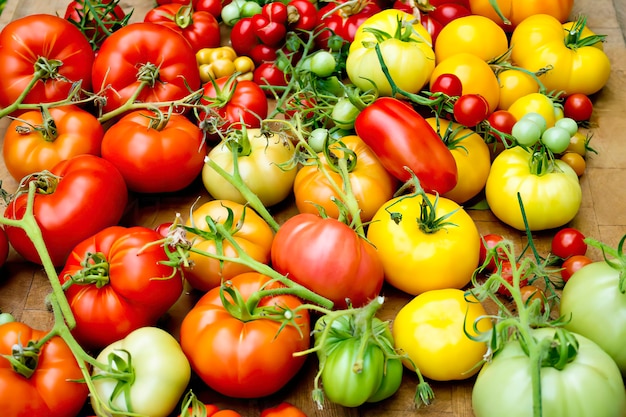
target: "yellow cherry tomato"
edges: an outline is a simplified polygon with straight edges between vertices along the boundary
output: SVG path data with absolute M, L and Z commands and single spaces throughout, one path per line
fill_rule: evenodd
M 236 71 L 243 74 L 254 71 L 255 67 L 254 61 L 250 57 L 246 56 L 238 56 L 233 62 Z
M 483 356 L 487 351 L 487 343 L 471 340 L 465 332 L 475 337 L 477 334 L 473 327 L 475 322 L 480 333 L 489 331 L 492 327 L 491 321 L 485 317 L 486 312 L 482 304 L 472 297 L 466 297 L 465 291 L 458 289 L 441 289 L 426 292 L 415 297 L 399 310 L 393 322 L 392 331 L 396 348 L 410 358 L 412 362 L 404 361 L 404 365 L 413 371 L 415 365 L 425 377 L 438 381 L 464 380 L 474 375 L 480 370 Z
M 586 167 L 586 162 L 583 156 L 577 153 L 573 152 L 567 152 L 560 157 L 561 161 L 566 162 L 576 173 L 578 177 L 582 176 L 585 171 Z
M 544 117 L 546 121 L 546 128 L 553 127 L 557 119 L 555 111 L 555 105 L 551 98 L 541 93 L 532 93 L 520 97 L 509 106 L 508 111 L 511 113 L 519 120 L 526 114 L 531 113 L 537 113 Z
M 508 39 L 504 30 L 492 20 L 486 17 L 477 15 L 469 15 L 452 20 L 442 28 L 438 36 L 435 45 L 435 55 L 438 63 L 457 53 L 464 52 L 472 53 L 485 61 L 489 61 L 506 53 L 508 49 Z
M 508 69 L 498 73 L 497 77 L 500 87 L 500 100 L 497 108 L 501 110 L 506 110 L 518 99 L 526 95 L 539 92 L 540 87 L 538 81 L 531 75 L 521 70 L 512 69 Z

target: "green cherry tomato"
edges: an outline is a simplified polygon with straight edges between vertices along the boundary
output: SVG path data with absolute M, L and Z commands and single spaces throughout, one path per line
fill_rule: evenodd
M 568 147 L 570 143 L 570 138 L 571 136 L 568 130 L 557 126 L 549 128 L 543 133 L 541 137 L 541 141 L 547 149 L 556 154 L 559 154 L 565 151 Z
M 354 123 L 357 116 L 360 112 L 358 108 L 347 98 L 342 98 L 337 101 L 332 111 L 331 117 L 337 127 L 341 129 L 350 130 L 354 128 Z
M 564 129 L 568 131 L 570 135 L 570 137 L 574 135 L 578 132 L 578 126 L 577 122 L 573 119 L 571 118 L 565 117 L 560 119 L 555 122 L 555 127 L 559 127 Z
M 336 66 L 336 61 L 334 56 L 329 52 L 324 50 L 320 50 L 311 57 L 310 66 L 311 71 L 317 76 L 322 78 L 330 76 L 335 70 Z
M 528 147 L 534 145 L 540 138 L 542 134 L 541 126 L 534 121 L 530 119 L 526 119 L 522 118 L 514 124 L 511 133 L 516 140 L 519 145 Z
M 316 129 L 312 130 L 307 141 L 309 145 L 316 152 L 322 152 L 324 148 L 324 144 L 326 140 L 329 135 L 328 129 L 322 128 L 318 128 Z
M 524 115 L 520 120 L 524 119 L 533 121 L 534 122 L 539 125 L 542 134 L 547 128 L 547 122 L 544 116 L 538 113 L 534 112 L 529 112 Z

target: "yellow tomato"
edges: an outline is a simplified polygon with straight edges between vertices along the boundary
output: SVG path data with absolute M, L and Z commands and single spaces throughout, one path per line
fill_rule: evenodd
M 515 100 L 507 110 L 515 116 L 516 120 L 520 120 L 526 113 L 537 113 L 544 117 L 546 121 L 546 128 L 553 127 L 557 119 L 554 103 L 551 98 L 541 93 L 529 93 Z
M 462 288 L 469 283 L 472 275 L 478 264 L 480 237 L 475 223 L 466 211 L 455 202 L 444 197 L 427 194 L 428 200 L 435 208 L 433 217 L 439 219 L 448 216 L 441 227 L 434 227 L 433 222 L 425 222 L 421 195 L 412 194 L 394 198 L 382 206 L 374 216 L 368 228 L 367 239 L 376 247 L 384 268 L 385 278 L 389 284 L 409 294 L 416 295 L 433 289 L 452 288 Z
M 536 79 L 529 74 L 521 70 L 509 69 L 497 73 L 497 77 L 500 87 L 500 100 L 497 108 L 503 110 L 508 110 L 511 105 L 518 99 L 526 95 L 539 92 L 540 87 Z
M 450 150 L 455 160 L 458 173 L 457 185 L 450 191 L 442 195 L 460 204 L 476 196 L 485 187 L 491 164 L 491 152 L 484 140 L 479 134 L 456 123 L 445 120 L 439 119 L 433 117 L 426 120 L 442 138 Z
M 503 29 L 492 20 L 486 17 L 477 15 L 471 15 L 454 19 L 443 27 L 438 36 L 435 46 L 435 54 L 437 63 L 457 53 L 464 52 L 471 53 L 486 61 L 489 61 L 504 54 L 508 49 L 508 39 Z
M 576 173 L 579 177 L 583 175 L 586 169 L 586 162 L 583 156 L 577 153 L 573 152 L 567 152 L 560 157 L 560 160 L 568 164 Z
M 487 63 L 479 57 L 471 53 L 461 52 L 447 58 L 438 64 L 433 71 L 430 80 L 431 86 L 439 76 L 443 74 L 453 74 L 457 76 L 462 84 L 462 94 L 479 94 L 485 98 L 489 105 L 489 111 L 492 112 L 497 108 L 499 101 L 499 91 L 500 89 L 496 75 Z
M 464 380 L 474 375 L 480 370 L 483 356 L 487 351 L 487 343 L 471 340 L 465 332 L 474 337 L 477 336 L 474 326 L 475 321 L 479 332 L 488 332 L 492 327 L 491 321 L 485 317 L 486 312 L 482 304 L 474 298 L 467 299 L 464 291 L 457 289 L 440 289 L 426 292 L 415 297 L 399 310 L 393 322 L 392 332 L 396 348 L 407 355 L 425 377 L 438 381 Z M 404 361 L 408 369 L 415 369 L 409 361 Z
M 574 4 L 574 0 L 469 0 L 471 13 L 488 17 L 504 27 L 507 32 L 512 31 L 521 22 L 528 17 L 537 14 L 547 14 L 553 16 L 561 22 L 564 22 L 569 16 Z M 498 16 L 498 9 L 502 16 Z

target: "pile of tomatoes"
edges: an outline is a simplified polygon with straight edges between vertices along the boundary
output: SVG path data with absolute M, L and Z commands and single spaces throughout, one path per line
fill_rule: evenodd
M 434 394 L 427 381 L 465 380 L 478 375 L 472 403 L 477 417 L 502 416 L 513 401 L 536 411 L 542 401 L 538 380 L 589 381 L 598 392 L 596 417 L 619 415 L 625 411 L 624 360 L 603 334 L 588 332 L 589 323 L 557 319 L 561 290 L 572 312 L 570 282 L 582 282 L 585 268 L 599 263 L 609 292 L 623 290 L 623 251 L 594 244 L 620 261 L 593 262 L 587 255 L 588 238 L 568 225 L 577 215 L 583 198 L 580 183 L 590 146 L 593 104 L 589 96 L 605 87 L 611 66 L 602 48 L 603 36 L 593 33 L 582 16 L 568 22 L 574 1 L 396 0 L 326 2 L 233 0 L 160 0 L 143 16 L 134 16 L 115 0 L 96 1 L 69 1 L 65 16 L 36 14 L 10 22 L 0 34 L 0 117 L 10 117 L 2 149 L 7 170 L 19 186 L 7 198 L 0 236 L 0 262 L 5 263 L 11 247 L 28 262 L 43 266 L 51 284 L 55 326 L 48 332 L 34 330 L 2 314 L 1 370 L 20 395 L 0 395 L 0 408 L 11 415 L 77 416 L 86 406 L 97 415 L 198 416 L 239 416 L 239 412 L 201 403 L 189 388 L 192 379 L 227 398 L 263 398 L 277 393 L 302 371 L 307 355 L 315 353 L 319 366 L 311 397 L 320 409 L 328 402 L 349 408 L 384 401 L 398 392 L 406 371 L 416 374 L 416 403 L 430 404 Z M 179 198 L 198 191 L 203 190 L 168 222 L 153 228 L 127 222 L 133 201 L 150 196 Z M 489 210 L 506 227 L 527 235 L 529 244 L 520 255 L 501 234 L 480 234 L 468 208 Z M 158 326 L 186 290 L 196 293 L 197 301 L 182 319 L 177 337 Z M 531 376 L 495 401 L 487 393 L 518 382 L 505 381 L 516 367 L 526 373 L 540 362 L 548 372 L 569 367 L 570 374 Z M 409 298 L 389 323 L 375 317 L 390 286 Z M 539 254 L 532 242 L 532 232 L 555 231 L 550 253 Z M 290 403 L 262 411 L 261 417 L 305 415 Z M 559 398 L 545 394 L 543 403 L 550 416 L 566 415 Z M 604 380 L 572 368 L 589 357 Z M 516 365 L 501 365 L 508 357 L 517 359 Z

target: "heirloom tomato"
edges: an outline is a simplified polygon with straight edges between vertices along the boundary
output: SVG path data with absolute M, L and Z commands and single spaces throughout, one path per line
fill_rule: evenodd
M 472 53 L 487 62 L 504 54 L 508 49 L 508 39 L 504 30 L 491 20 L 485 17 L 477 15 L 470 15 L 458 18 L 445 25 L 439 33 L 435 47 L 435 55 L 438 63 L 455 54 L 461 52 Z
M 443 60 L 437 64 L 431 75 L 430 84 L 434 83 L 441 74 L 455 74 L 460 80 L 463 87 L 462 94 L 477 94 L 486 99 L 489 105 L 489 113 L 493 112 L 497 108 L 499 100 L 499 85 L 495 74 L 487 62 L 472 53 L 460 52 Z
M 0 78 L 0 108 L 5 108 L 15 103 L 28 87 L 30 83 L 34 83 L 21 102 L 30 104 L 56 102 L 67 98 L 75 82 L 80 82 L 82 89 L 91 90 L 91 69 L 94 58 L 94 53 L 87 39 L 72 23 L 58 16 L 46 14 L 34 14 L 9 22 L 0 33 L 0 66 L 4 74 Z
M 334 42 L 332 37 L 339 37 L 340 39 L 349 43 L 353 41 L 358 28 L 371 16 L 381 11 L 381 8 L 375 2 L 365 1 L 352 2 L 345 0 L 336 3 L 328 3 L 319 8 L 317 15 L 316 35 L 315 40 L 319 49 L 325 49 L 332 48 Z
M 208 159 L 219 166 L 229 175 L 233 175 L 236 169 L 243 182 L 251 192 L 257 196 L 266 207 L 273 206 L 285 200 L 292 191 L 297 171 L 296 165 L 288 163 L 294 158 L 295 148 L 291 140 L 279 132 L 275 133 L 257 128 L 253 129 L 234 130 L 223 140 L 212 148 L 208 155 Z M 202 170 L 202 180 L 207 191 L 216 199 L 230 200 L 244 205 L 248 201 L 234 186 L 207 162 Z
M 82 345 L 92 348 L 101 348 L 124 337 L 132 331 L 141 327 L 153 325 L 176 302 L 183 290 L 181 272 L 163 263 L 169 260 L 164 248 L 157 242 L 163 238 L 157 231 L 148 228 L 112 226 L 103 229 L 75 246 L 59 276 L 60 282 L 66 286 L 65 293 L 76 320 L 76 326 L 71 332 Z
M 162 25 L 148 22 L 138 22 L 129 24 L 115 32 L 104 41 L 93 64 L 92 77 L 94 88 L 101 89 L 105 102 L 103 106 L 104 112 L 110 112 L 120 107 L 129 101 L 148 103 L 162 103 L 182 99 L 200 87 L 200 78 L 194 52 L 186 40 L 174 31 Z
M 36 344 L 43 338 L 47 336 L 47 332 L 34 329 L 23 323 L 14 321 L 0 324 L 0 406 L 4 417 L 39 416 L 74 417 L 78 415 L 88 397 L 89 390 L 85 382 L 78 382 L 85 377 L 71 350 L 64 340 L 58 336 L 53 337 L 38 348 L 31 344 Z M 25 372 L 33 374 L 25 376 L 12 367 L 9 357 L 23 364 Z
M 78 155 L 85 154 L 100 155 L 104 130 L 97 118 L 90 113 L 74 105 L 69 105 L 36 110 L 26 111 L 17 118 L 13 119 L 7 128 L 3 144 L 3 155 L 6 167 L 12 177 L 18 181 L 30 174 L 52 169 L 58 163 Z
M 171 415 L 186 389 L 191 377 L 191 370 L 189 362 L 176 339 L 164 330 L 154 327 L 143 327 L 132 332 L 122 339 L 114 342 L 104 348 L 95 359 L 102 364 L 107 364 L 115 371 L 121 372 L 128 379 L 124 380 L 117 379 L 105 370 L 94 366 L 93 382 L 96 393 L 118 411 L 111 414 L 116 417 L 127 416 L 129 411 L 141 415 L 153 417 L 166 417 Z
M 379 96 L 391 96 L 392 92 L 390 84 L 382 69 L 381 63 L 374 45 L 378 44 L 383 60 L 394 83 L 401 89 L 410 93 L 417 93 L 429 80 L 435 64 L 435 54 L 432 48 L 432 40 L 425 27 L 410 14 L 396 9 L 386 9 L 371 16 L 360 25 L 350 46 L 346 62 L 346 72 L 352 83 L 363 90 L 376 90 Z M 403 26 L 411 24 L 412 30 L 406 30 Z
M 261 412 L 260 417 L 307 417 L 305 413 L 296 406 L 288 402 L 282 402 L 274 407 L 266 408 Z
M 273 240 L 271 251 L 271 262 L 274 268 L 294 281 L 332 301 L 335 308 L 345 308 L 349 303 L 355 307 L 363 306 L 379 294 L 383 283 L 383 268 L 376 249 L 347 225 L 338 220 L 309 213 L 299 213 L 289 219 L 281 226 Z
M 508 32 L 513 31 L 518 24 L 528 17 L 538 14 L 546 14 L 552 16 L 561 22 L 565 22 L 568 18 L 573 8 L 574 0 L 554 0 L 550 1 L 536 0 L 470 0 L 469 3 L 472 14 L 486 16 L 502 26 Z
M 626 392 L 621 374 L 614 361 L 596 344 L 587 338 L 576 334 L 571 334 L 578 340 L 578 350 L 575 357 L 561 369 L 547 366 L 540 367 L 540 377 L 542 404 L 542 415 L 553 417 L 612 417 L 623 416 L 626 412 Z M 529 357 L 518 341 L 509 341 L 493 358 L 482 367 L 477 377 L 472 390 L 472 408 L 476 417 L 529 417 L 534 415 L 533 387 L 536 382 Z M 555 328 L 541 328 L 532 330 L 532 335 L 536 340 L 553 339 Z
M 339 157 L 346 159 L 350 187 L 358 203 L 362 220 L 366 222 L 370 220 L 381 205 L 391 199 L 396 188 L 397 181 L 384 167 L 370 148 L 356 134 L 343 137 L 329 146 L 329 152 Z M 318 206 L 322 206 L 327 216 L 334 218 L 339 218 L 340 213 L 337 205 L 333 202 L 333 198 L 339 198 L 334 187 L 345 189 L 341 174 L 332 167 L 323 153 L 319 153 L 319 158 L 325 169 L 326 173 L 319 169 L 317 164 L 305 164 L 297 173 L 293 188 L 295 200 L 299 212 L 318 213 Z M 331 163 L 337 166 L 337 161 Z
M 498 109 L 503 110 L 508 110 L 513 103 L 518 99 L 533 93 L 538 93 L 540 88 L 538 81 L 532 76 L 523 70 L 517 69 L 507 69 L 496 73 L 500 88 L 500 97 L 498 105 Z
M 307 357 L 293 355 L 310 347 L 310 320 L 308 310 L 300 308 L 286 325 L 280 319 L 284 311 L 292 311 L 302 305 L 301 300 L 293 294 L 281 293 L 282 285 L 257 272 L 249 272 L 232 277 L 221 286 L 216 287 L 204 294 L 182 320 L 180 332 L 181 346 L 188 358 L 195 373 L 212 389 L 224 395 L 237 398 L 255 398 L 267 396 L 276 392 L 288 383 L 303 366 Z M 270 296 L 261 296 L 261 292 L 274 290 L 278 292 Z M 236 301 L 234 293 L 240 299 Z
M 429 290 L 448 288 L 461 288 L 468 284 L 474 271 L 478 266 L 480 238 L 476 225 L 467 212 L 455 202 L 447 198 L 425 193 L 429 203 L 426 203 L 423 196 L 418 194 L 398 196 L 384 204 L 372 219 L 367 232 L 367 238 L 376 248 L 384 269 L 386 282 L 408 294 L 417 295 Z M 455 262 L 448 261 L 453 257 Z
M 125 210 L 128 199 L 128 190 L 123 177 L 114 165 L 99 157 L 87 154 L 77 156 L 59 163 L 50 170 L 50 174 L 43 173 L 33 177 L 29 181 L 38 181 L 32 209 L 52 262 L 56 266 L 63 266 L 69 254 L 78 243 L 106 227 L 118 224 Z M 6 231 L 13 248 L 28 261 L 41 264 L 40 255 L 24 230 L 18 227 L 6 226 Z M 21 193 L 9 203 L 4 214 L 8 219 L 22 219 L 26 211 L 28 197 L 27 193 Z
M 102 141 L 102 157 L 112 163 L 122 174 L 130 190 L 141 193 L 161 193 L 178 191 L 190 185 L 201 173 L 206 153 L 203 133 L 199 127 L 182 114 L 173 113 L 167 116 L 148 110 L 137 110 L 128 113 L 108 128 Z
M 442 196 L 461 204 L 471 199 L 484 189 L 491 165 L 491 153 L 488 146 L 480 135 L 472 130 L 446 120 L 435 118 L 427 118 L 427 122 L 438 132 L 454 156 L 458 172 L 458 178 L 456 186 L 451 190 L 443 194 Z
M 562 293 L 560 307 L 560 314 L 569 319 L 565 326 L 569 330 L 580 334 L 592 340 L 611 356 L 621 370 L 622 374 L 626 376 L 626 353 L 621 342 L 626 336 L 626 292 L 624 282 L 624 264 L 623 259 L 610 259 L 610 263 L 606 261 L 594 262 L 585 266 L 574 272 L 566 283 Z
M 222 224 L 232 233 L 233 238 L 246 254 L 262 263 L 268 263 L 270 259 L 270 254 L 274 233 L 270 226 L 251 208 L 242 204 L 226 200 L 211 200 L 197 207 L 192 207 L 191 216 L 187 221 L 185 225 L 198 230 L 198 235 L 188 231 L 188 238 L 192 243 L 193 249 L 189 255 L 191 265 L 183 270 L 186 279 L 192 287 L 205 292 L 220 285 L 220 283 L 244 272 L 249 272 L 251 268 L 236 262 L 221 261 L 193 250 L 231 257 L 238 257 L 238 251 L 223 237 L 213 231 L 206 219 Z
M 553 91 L 562 92 L 566 95 L 578 93 L 589 95 L 597 92 L 606 84 L 611 72 L 610 60 L 602 48 L 602 39 L 586 28 L 584 18 L 562 25 L 557 18 L 547 15 L 542 14 L 529 17 L 517 26 L 511 37 L 511 58 L 516 65 L 530 71 L 535 72 L 548 69 L 538 77 L 547 91 Z
M 501 152 L 493 161 L 485 189 L 486 199 L 493 214 L 504 223 L 519 230 L 525 230 L 526 227 L 522 216 L 518 194 L 521 199 L 530 230 L 536 231 L 560 227 L 572 220 L 578 212 L 582 199 L 582 190 L 576 173 L 566 163 L 559 160 L 550 161 L 545 157 L 535 161 L 531 152 L 519 146 L 515 146 Z
M 476 330 L 472 327 L 476 324 L 479 332 L 490 331 L 492 325 L 482 304 L 475 299 L 466 297 L 465 292 L 460 289 L 445 288 L 436 290 L 427 291 L 415 297 L 402 307 L 395 316 L 392 328 L 396 349 L 407 355 L 411 362 L 405 360 L 405 365 L 410 369 L 418 368 L 423 376 L 438 381 L 465 380 L 476 374 L 480 369 L 480 363 L 487 350 L 487 343 L 470 339 L 466 333 L 476 337 Z

